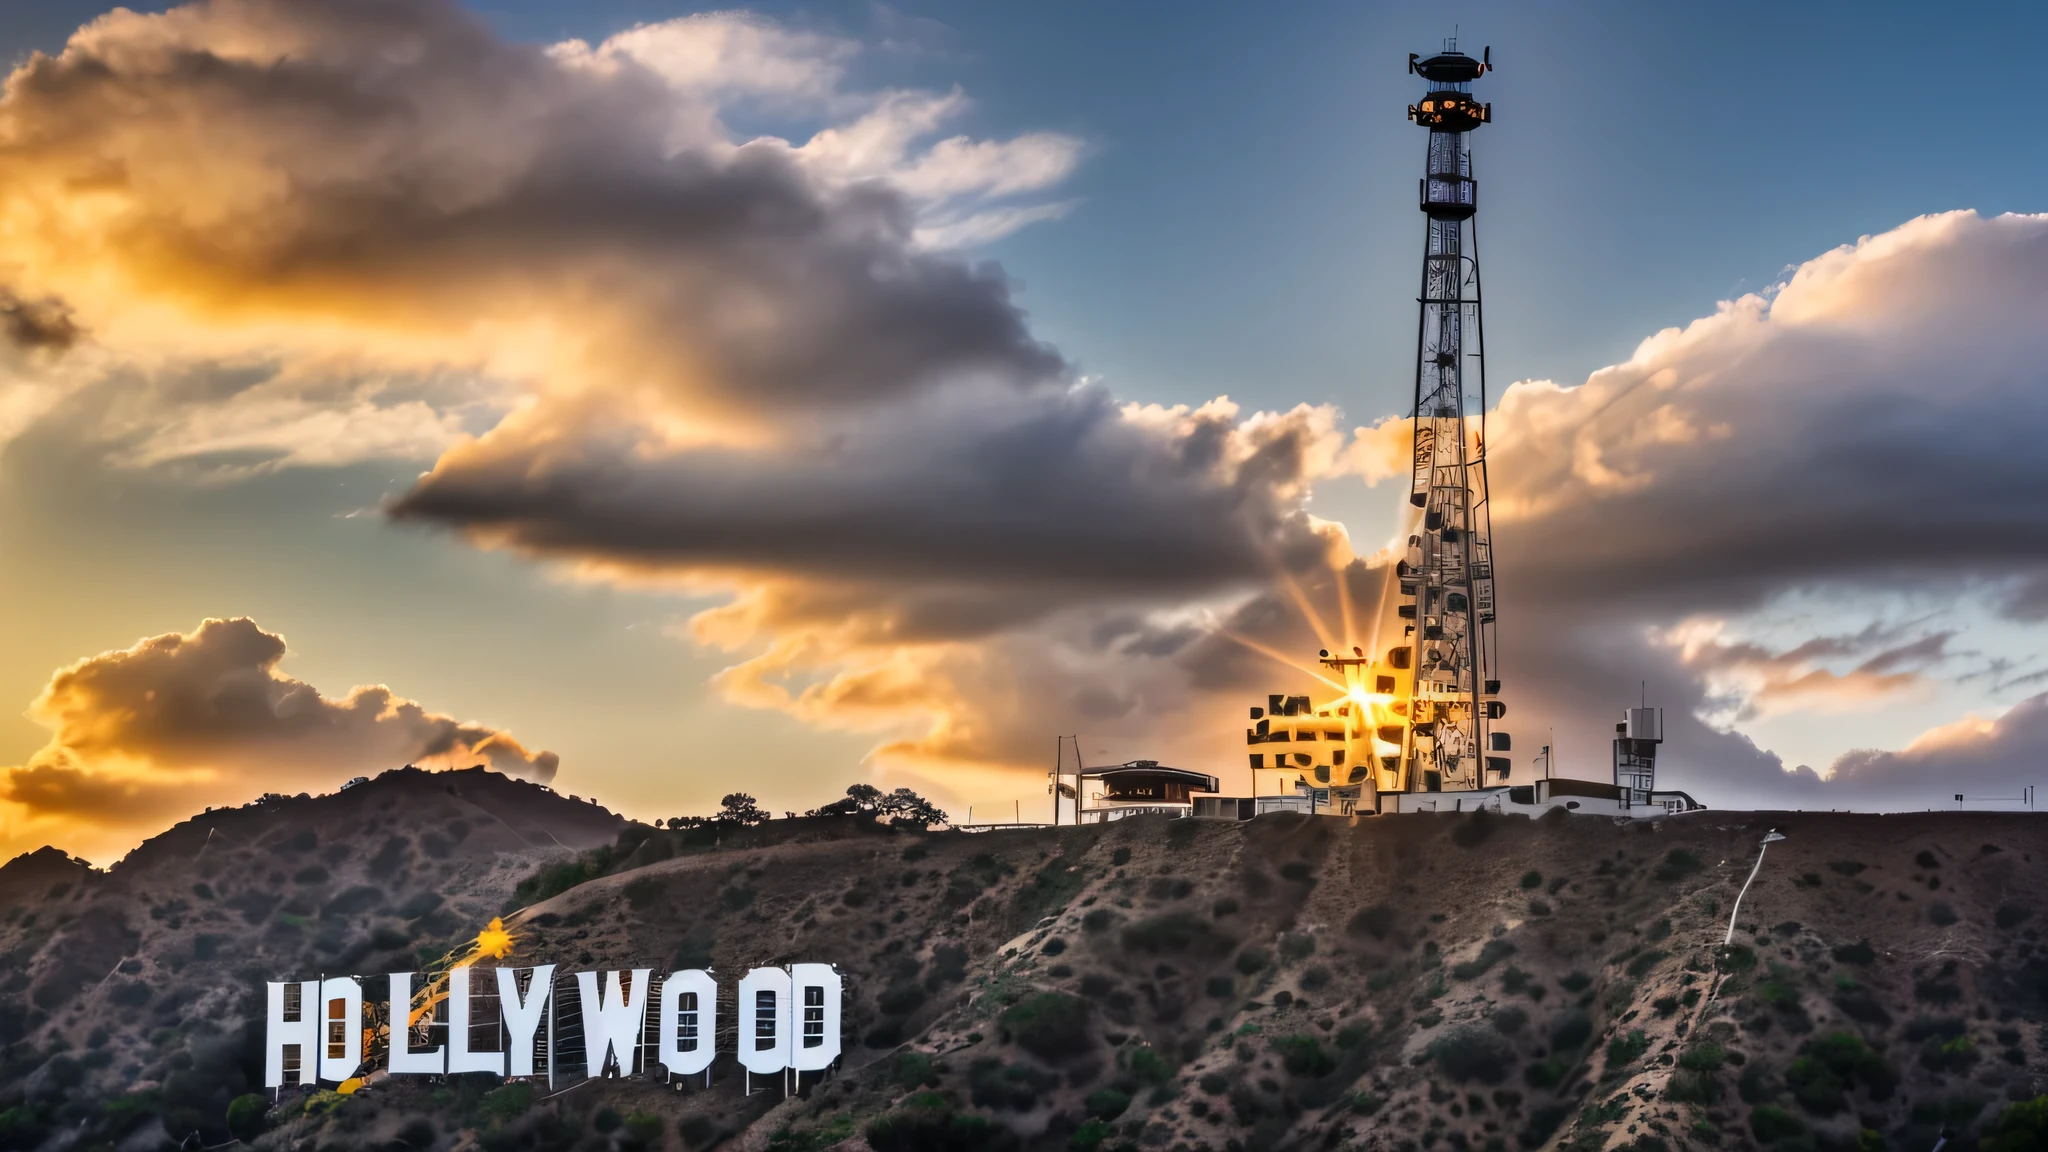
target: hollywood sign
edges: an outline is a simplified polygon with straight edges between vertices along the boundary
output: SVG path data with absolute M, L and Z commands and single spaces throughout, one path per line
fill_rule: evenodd
M 481 1071 L 512 1077 L 554 1076 L 558 1025 L 555 964 L 530 968 L 450 969 L 445 995 L 415 1010 L 415 972 L 389 973 L 385 1020 L 392 1021 L 384 1066 L 390 1075 L 438 1075 Z M 581 1040 L 583 1072 L 594 1079 L 612 1068 L 622 1075 L 659 1068 L 676 1077 L 710 1070 L 721 1016 L 718 987 L 710 973 L 699 969 L 675 971 L 660 979 L 645 969 L 575 973 L 572 987 L 579 1006 L 566 1027 Z M 841 1054 L 842 978 L 831 964 L 803 963 L 751 969 L 737 984 L 736 1057 L 750 1075 L 826 1070 Z M 265 1086 L 346 1082 L 366 1074 L 365 992 L 358 977 L 344 976 L 312 981 L 267 983 Z M 477 1045 L 478 1033 L 497 1034 L 497 1048 Z M 650 1011 L 658 1024 L 652 1044 L 646 1042 Z M 494 983 L 477 987 L 474 976 L 495 972 Z M 434 1019 L 434 1008 L 446 1004 L 445 1022 Z

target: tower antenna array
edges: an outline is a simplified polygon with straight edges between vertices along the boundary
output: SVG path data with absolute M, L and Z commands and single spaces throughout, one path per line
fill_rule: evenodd
M 1508 735 L 1489 732 L 1489 722 L 1506 711 L 1498 697 L 1495 590 L 1489 514 L 1484 424 L 1487 402 L 1476 220 L 1477 198 L 1468 134 L 1491 119 L 1491 107 L 1471 96 L 1472 84 L 1491 70 L 1489 47 L 1477 60 L 1458 51 L 1453 40 L 1435 57 L 1409 59 L 1409 70 L 1430 85 L 1420 102 L 1408 108 L 1409 119 L 1430 132 L 1418 203 L 1426 219 L 1412 416 L 1414 436 L 1410 501 L 1422 514 L 1397 569 L 1407 662 L 1412 669 L 1408 729 L 1396 791 L 1477 789 L 1505 780 L 1510 768 Z

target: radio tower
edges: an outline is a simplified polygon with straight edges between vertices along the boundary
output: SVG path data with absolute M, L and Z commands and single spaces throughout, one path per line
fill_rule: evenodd
M 1442 52 L 1425 60 L 1411 53 L 1408 68 L 1430 84 L 1421 101 L 1408 109 L 1409 119 L 1429 130 L 1425 174 L 1420 185 L 1420 207 L 1427 219 L 1422 273 L 1413 416 L 1414 446 L 1410 501 L 1422 511 L 1422 522 L 1397 570 L 1407 650 L 1390 653 L 1396 667 L 1412 667 L 1408 732 L 1396 791 L 1458 791 L 1505 783 L 1511 761 L 1485 753 L 1509 750 L 1507 733 L 1488 733 L 1488 722 L 1505 714 L 1498 695 L 1495 607 L 1484 433 L 1486 391 L 1476 233 L 1476 192 L 1467 134 L 1490 120 L 1490 105 L 1474 101 L 1470 86 L 1491 69 L 1489 48 L 1477 60 L 1458 51 L 1453 37 Z
M 1354 645 L 1349 656 L 1321 650 L 1322 681 L 1342 694 L 1322 704 L 1307 696 L 1278 693 L 1251 709 L 1246 738 L 1251 772 L 1276 771 L 1315 812 L 1320 805 L 1339 813 L 1419 810 L 1388 794 L 1466 792 L 1509 785 L 1510 764 L 1508 735 L 1488 728 L 1504 714 L 1496 675 L 1495 604 L 1484 447 L 1486 399 L 1475 226 L 1476 192 L 1466 134 L 1490 119 L 1490 107 L 1471 98 L 1470 84 L 1491 70 L 1489 51 L 1476 60 L 1457 51 L 1455 39 L 1431 59 L 1409 56 L 1409 69 L 1431 85 L 1408 116 L 1431 133 L 1419 205 L 1427 218 L 1413 412 L 1414 452 L 1410 499 L 1422 520 L 1392 575 L 1403 597 L 1394 610 L 1406 631 L 1383 655 Z M 1476 403 L 1468 407 L 1467 376 L 1476 384 Z M 1378 645 L 1382 621 L 1374 620 L 1372 644 Z

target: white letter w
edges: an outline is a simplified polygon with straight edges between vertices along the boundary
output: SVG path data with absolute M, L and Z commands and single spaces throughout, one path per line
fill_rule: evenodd
M 584 1027 L 588 1075 L 594 1079 L 602 1074 L 609 1054 L 616 1054 L 621 1076 L 633 1074 L 647 1006 L 651 969 L 632 969 L 630 993 L 621 987 L 621 975 L 617 970 L 605 973 L 604 993 L 600 995 L 597 972 L 578 972 L 577 976 Z

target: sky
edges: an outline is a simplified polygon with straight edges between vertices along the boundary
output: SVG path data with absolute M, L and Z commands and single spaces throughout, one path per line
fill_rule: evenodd
M 1301 678 L 1232 636 L 1305 656 L 1318 642 L 1297 600 L 1334 612 L 1339 582 L 1376 595 L 1374 553 L 1401 529 L 1388 467 L 1412 368 L 1421 132 L 1405 121 L 1407 52 L 1492 46 L 1494 122 L 1474 135 L 1497 466 L 1507 698 L 1520 750 L 1555 739 L 1561 771 L 1603 777 L 1613 717 L 1641 694 L 1671 710 L 1668 778 L 1713 805 L 1916 807 L 2037 782 L 2047 581 L 2034 446 L 2043 430 L 2046 158 L 2021 142 L 2048 100 L 1997 47 L 2037 40 L 2048 17 L 2027 6 L 1542 4 L 1206 6 L 769 4 L 709 14 L 660 3 L 327 5 L 244 0 L 122 15 L 60 2 L 0 10 L 0 321 L 0 852 L 54 842 L 103 862 L 193 807 L 329 786 L 403 762 L 491 762 L 645 818 L 706 811 L 741 788 L 777 811 L 818 805 L 858 780 L 920 788 L 950 807 L 1040 805 L 1056 734 L 1079 732 L 1091 761 L 1149 756 L 1243 781 L 1239 708 Z

